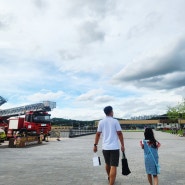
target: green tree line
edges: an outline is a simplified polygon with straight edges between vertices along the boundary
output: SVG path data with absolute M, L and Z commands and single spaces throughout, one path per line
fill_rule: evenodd
M 185 99 L 183 99 L 183 101 L 179 103 L 175 106 L 171 107 L 173 106 L 169 106 L 168 109 L 167 114 L 169 119 L 174 120 L 174 121 L 180 119 L 185 119 Z
M 95 126 L 95 120 L 89 121 L 74 120 L 70 119 L 58 118 L 52 118 L 51 120 L 51 124 L 54 126 L 71 126 L 75 128 L 91 128 Z

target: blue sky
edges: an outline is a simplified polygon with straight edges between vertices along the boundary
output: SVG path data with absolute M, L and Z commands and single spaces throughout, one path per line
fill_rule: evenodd
M 57 102 L 57 108 L 51 112 L 52 117 L 58 117 L 83 120 L 101 119 L 104 115 L 102 110 L 107 105 L 113 105 L 115 117 L 128 118 L 141 115 L 162 114 L 166 112 L 168 106 L 173 106 L 182 101 L 185 95 L 185 26 L 184 22 L 185 14 L 184 8 L 185 4 L 184 0 L 163 0 L 159 1 L 149 0 L 132 0 L 128 1 L 122 0 L 93 0 L 27 0 L 23 1 L 19 0 L 0 0 L 0 65 L 1 69 L 0 78 L 0 82 L 1 88 L 0 95 L 6 98 L 8 102 L 0 107 L 2 109 L 9 108 L 48 100 Z

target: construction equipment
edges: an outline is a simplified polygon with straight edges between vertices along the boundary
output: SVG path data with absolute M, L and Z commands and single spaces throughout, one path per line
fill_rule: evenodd
M 32 104 L 29 105 L 12 108 L 8 109 L 0 110 L 0 128 L 4 128 L 6 135 L 8 139 L 12 138 L 16 136 L 37 136 L 39 139 L 41 135 L 45 138 L 44 139 L 48 136 L 49 136 L 51 129 L 50 116 L 51 115 L 47 113 L 52 110 L 54 108 L 56 108 L 56 102 L 47 101 L 43 101 L 45 102 Z M 1 105 L 6 102 L 6 100 L 0 96 L 0 105 Z

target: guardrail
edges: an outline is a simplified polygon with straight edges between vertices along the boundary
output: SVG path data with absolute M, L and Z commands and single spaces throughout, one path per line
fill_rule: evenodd
M 96 129 L 89 129 L 91 130 L 87 129 L 89 130 L 85 129 L 70 129 L 69 134 L 69 138 L 77 137 L 82 136 L 94 134 L 96 133 Z
M 71 128 L 73 129 L 59 130 L 52 130 L 50 134 L 50 137 L 58 137 L 56 138 L 61 137 L 66 137 L 64 138 L 68 137 L 70 138 L 82 136 L 93 134 L 97 133 L 96 132 L 96 128 L 92 129 L 77 129 Z

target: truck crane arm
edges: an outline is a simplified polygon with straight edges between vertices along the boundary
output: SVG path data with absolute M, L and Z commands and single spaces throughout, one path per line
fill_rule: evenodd
M 42 102 L 44 103 L 29 104 L 31 105 L 22 106 L 14 108 L 7 109 L 1 110 L 0 111 L 0 118 L 4 117 L 8 117 L 15 116 L 23 115 L 28 111 L 50 111 L 54 108 L 56 108 L 56 102 L 46 101 Z

